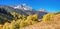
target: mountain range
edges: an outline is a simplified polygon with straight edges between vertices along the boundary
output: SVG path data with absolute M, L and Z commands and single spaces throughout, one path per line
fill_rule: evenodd
M 16 6 L 12 7 L 10 6 L 0 5 L 0 17 L 2 17 L 2 18 L 6 20 L 6 19 L 9 20 L 7 19 L 11 20 L 13 18 L 11 14 L 9 13 L 14 12 L 27 16 L 35 14 L 38 14 L 38 18 L 42 18 L 43 16 L 43 15 L 47 14 L 46 10 L 45 12 L 44 9 L 42 9 L 39 11 L 36 10 L 31 7 L 26 5 L 27 4 L 23 4 Z M 5 18 L 3 18 L 3 17 L 4 17 Z

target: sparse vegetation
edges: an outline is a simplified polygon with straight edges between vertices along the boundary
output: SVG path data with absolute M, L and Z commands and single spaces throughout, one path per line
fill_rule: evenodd
M 18 29 L 22 27 L 29 26 L 27 25 L 32 25 L 38 22 L 38 15 L 36 14 L 27 16 L 27 17 L 24 15 L 23 15 L 16 13 L 12 13 L 14 17 L 14 19 L 10 22 L 12 23 L 7 22 L 6 21 L 4 25 L 0 25 L 0 29 Z M 51 20 L 51 18 L 56 14 L 52 13 L 47 13 L 49 14 L 44 15 L 42 19 L 42 21 L 47 22 Z M 2 20 L 1 17 L 0 20 Z
M 25 15 L 22 15 L 17 13 L 13 13 L 11 14 L 15 17 L 14 18 L 9 24 L 9 22 L 5 22 L 2 28 L 1 26 L 0 28 L 7 29 L 18 29 L 22 27 L 34 24 L 38 22 L 38 15 L 37 14 L 31 15 L 30 14 L 27 18 Z
M 45 15 L 44 15 L 42 19 L 44 21 L 46 22 L 51 20 L 50 19 L 54 16 L 54 13 L 49 13 Z

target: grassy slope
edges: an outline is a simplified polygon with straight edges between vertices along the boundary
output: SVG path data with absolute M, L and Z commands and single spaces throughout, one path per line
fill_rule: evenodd
M 52 19 L 51 17 L 51 21 L 45 22 L 42 21 L 36 24 L 32 25 L 22 28 L 19 29 L 60 29 L 60 14 L 55 15 Z

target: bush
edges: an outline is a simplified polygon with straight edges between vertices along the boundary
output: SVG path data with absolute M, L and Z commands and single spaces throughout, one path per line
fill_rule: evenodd
M 33 21 L 38 21 L 38 14 L 34 14 L 33 17 Z
M 24 21 L 25 20 L 18 20 L 11 22 L 10 27 L 10 29 L 19 29 L 20 27 L 24 27 L 25 26 Z
M 32 25 L 36 23 L 35 21 L 29 20 L 30 21 L 26 20 L 25 22 L 27 27 L 27 25 Z
M 7 22 L 2 26 L 4 27 L 0 27 L 0 29 L 18 29 L 22 27 L 23 27 L 34 24 L 37 22 L 38 22 L 38 15 L 37 14 L 31 15 L 30 14 L 27 18 L 25 15 L 21 15 L 17 13 L 14 12 L 12 15 L 14 16 L 14 19 L 9 23 L 6 21 L 2 21 L 5 22 Z M 2 22 L 1 20 L 4 20 L 0 18 L 0 21 Z
M 9 29 L 19 29 L 19 25 L 20 24 L 16 23 L 16 21 L 12 21 L 9 27 L 11 28 Z
M 30 14 L 27 18 L 27 20 L 33 20 L 32 14 L 31 16 Z
M 25 25 L 25 23 L 23 19 L 19 24 L 20 27 L 24 27 Z
M 32 15 L 29 15 L 27 18 L 27 20 L 38 21 L 38 15 L 36 14 Z
M 1 25 L 0 23 L 0 29 L 4 28 L 3 27 L 2 23 Z
M 10 23 L 6 22 L 3 27 L 3 29 L 11 29 L 9 27 Z
M 54 14 L 53 13 L 49 13 L 45 15 L 44 15 L 42 20 L 46 22 L 46 21 L 50 21 L 50 18 L 54 16 Z

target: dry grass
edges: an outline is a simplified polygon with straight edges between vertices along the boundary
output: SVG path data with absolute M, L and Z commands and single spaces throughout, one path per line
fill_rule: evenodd
M 50 21 L 46 22 L 42 21 L 36 24 L 32 25 L 22 28 L 19 29 L 60 29 L 60 14 L 55 15 L 53 18 L 52 17 Z

